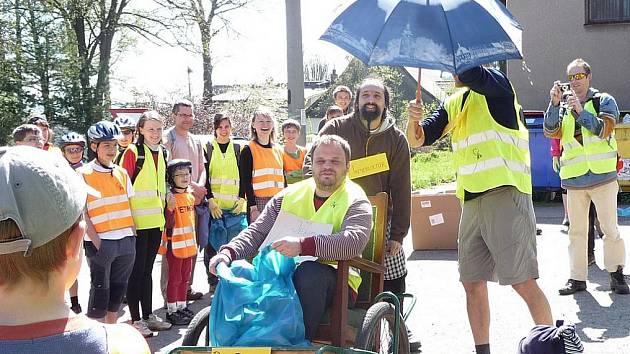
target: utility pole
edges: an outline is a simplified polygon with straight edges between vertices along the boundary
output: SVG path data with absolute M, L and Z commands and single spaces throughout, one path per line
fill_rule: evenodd
M 301 133 L 297 143 L 304 146 L 306 142 L 306 120 L 305 115 L 300 113 L 304 108 L 304 84 L 303 61 L 302 40 L 301 13 L 300 0 L 285 0 L 286 8 L 287 48 L 287 67 L 288 105 L 288 116 L 301 122 Z

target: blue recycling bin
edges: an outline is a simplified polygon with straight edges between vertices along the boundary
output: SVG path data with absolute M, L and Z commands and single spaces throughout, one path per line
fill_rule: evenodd
M 525 111 L 525 122 L 529 132 L 529 141 L 531 165 L 532 186 L 535 191 L 556 191 L 561 189 L 560 179 L 558 174 L 553 170 L 551 152 L 551 140 L 544 136 L 543 128 L 544 116 L 544 112 L 540 111 Z

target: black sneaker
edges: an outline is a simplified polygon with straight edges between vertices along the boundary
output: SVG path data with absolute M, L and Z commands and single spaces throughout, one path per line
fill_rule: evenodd
M 623 273 L 623 269 L 620 265 L 616 272 L 610 272 L 610 283 L 611 291 L 617 294 L 629 294 L 630 290 L 627 283 L 626 284 L 625 278 Z
M 195 317 L 195 313 L 187 307 L 184 308 L 177 311 L 180 312 L 184 314 L 186 316 L 192 319 L 193 318 Z
M 178 310 L 177 312 L 171 313 L 167 313 L 166 316 L 166 320 L 172 324 L 173 325 L 187 325 L 191 322 L 191 318 L 188 317 Z
M 565 286 L 560 289 L 559 290 L 559 294 L 562 295 L 570 295 L 580 291 L 585 291 L 586 289 L 586 282 L 572 279 L 569 279 L 566 284 Z
M 410 348 L 410 352 L 418 352 L 420 351 L 421 343 L 419 339 L 408 329 L 407 331 Z
M 77 304 L 70 307 L 70 309 L 76 314 L 78 314 L 82 312 L 82 308 L 81 308 L 80 304 Z
M 200 300 L 203 296 L 204 295 L 200 292 L 197 292 L 191 289 L 189 289 L 187 293 L 187 300 L 189 301 L 193 301 Z

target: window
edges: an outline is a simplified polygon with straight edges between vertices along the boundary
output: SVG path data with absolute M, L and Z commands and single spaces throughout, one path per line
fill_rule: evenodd
M 630 0 L 586 0 L 586 18 L 585 20 L 586 24 L 617 23 L 623 22 L 630 23 Z

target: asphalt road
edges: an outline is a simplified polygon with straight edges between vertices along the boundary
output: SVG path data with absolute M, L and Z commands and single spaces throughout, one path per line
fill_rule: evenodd
M 560 224 L 563 214 L 561 203 L 536 204 L 537 222 L 543 233 L 537 237 L 540 275 L 539 284 L 547 296 L 552 308 L 554 319 L 564 319 L 576 323 L 587 353 L 610 354 L 630 353 L 630 295 L 614 295 L 609 290 L 609 276 L 603 268 L 602 240 L 596 239 L 596 253 L 597 265 L 589 268 L 588 291 L 569 296 L 559 296 L 557 291 L 566 281 L 568 276 L 567 235 L 561 232 Z M 436 354 L 443 353 L 474 353 L 474 346 L 467 319 L 464 292 L 458 280 L 456 251 L 412 251 L 411 237 L 407 237 L 404 246 L 408 261 L 409 274 L 407 278 L 408 291 L 417 296 L 418 302 L 407 324 L 422 340 L 422 353 Z M 492 283 L 489 287 L 491 307 L 491 348 L 493 353 L 508 354 L 515 353 L 518 341 L 530 330 L 533 325 L 525 304 L 511 287 L 503 287 Z M 168 331 L 160 332 L 148 341 L 152 351 L 167 352 L 181 343 L 185 327 L 176 327 Z M 159 292 L 160 260 L 159 255 L 154 268 L 154 312 L 163 318 L 164 312 L 161 308 L 163 301 Z M 83 307 L 87 308 L 87 296 L 89 289 L 89 273 L 86 265 L 80 273 L 80 300 Z M 198 258 L 193 287 L 199 291 L 208 292 L 202 261 Z M 622 235 L 630 239 L 630 219 L 620 219 Z M 209 304 L 209 294 L 190 306 L 196 311 Z M 121 322 L 130 319 L 126 306 L 122 312 Z

